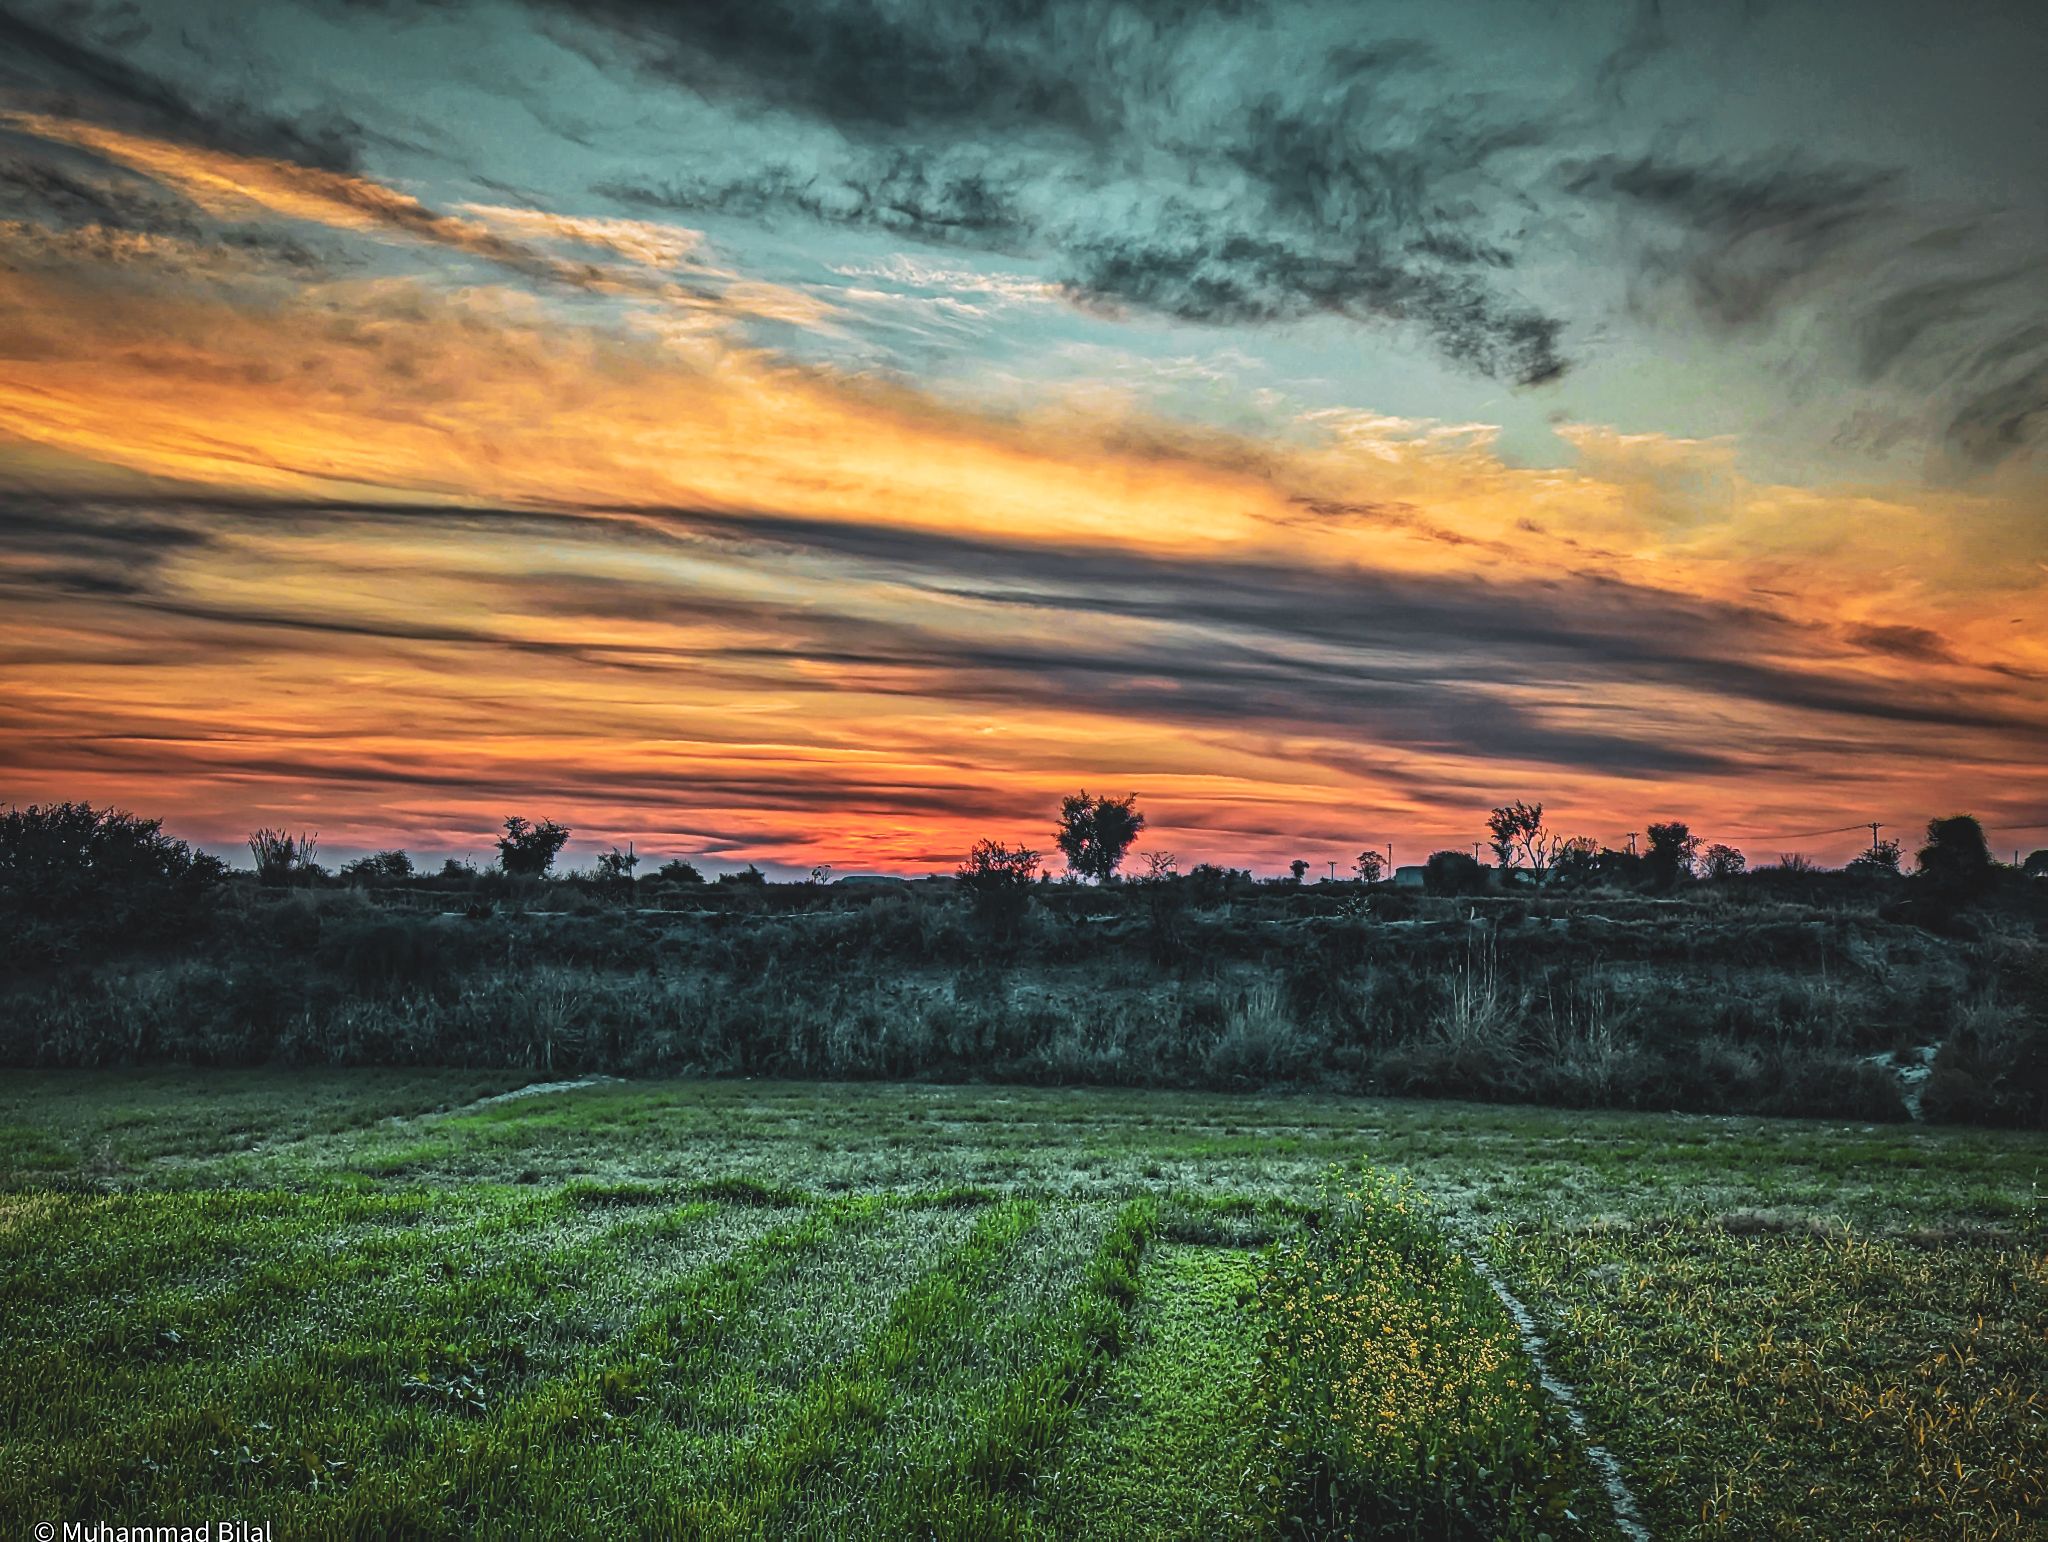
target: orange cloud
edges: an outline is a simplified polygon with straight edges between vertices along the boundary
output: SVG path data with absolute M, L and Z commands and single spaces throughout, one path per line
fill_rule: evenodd
M 638 221 L 563 216 L 489 206 L 469 206 L 480 218 L 468 219 L 436 212 L 418 199 L 366 177 L 273 159 L 212 150 L 125 132 L 81 120 L 0 110 L 0 123 L 38 138 L 83 149 L 174 189 L 211 216 L 232 221 L 263 213 L 371 236 L 424 243 L 495 264 L 535 280 L 579 290 L 637 297 L 690 313 L 751 316 L 812 326 L 828 319 L 832 308 L 814 297 L 783 286 L 739 280 L 736 275 L 700 265 L 697 276 L 713 283 L 689 285 L 644 274 L 640 269 L 673 267 L 702 245 L 699 233 Z M 537 249 L 535 240 L 595 247 L 630 260 L 629 269 L 563 258 Z
M 508 232 L 522 240 L 564 242 L 602 250 L 655 269 L 672 269 L 696 260 L 704 247 L 703 233 L 661 223 L 632 219 L 564 215 L 536 209 L 468 204 L 461 209 L 489 226 Z

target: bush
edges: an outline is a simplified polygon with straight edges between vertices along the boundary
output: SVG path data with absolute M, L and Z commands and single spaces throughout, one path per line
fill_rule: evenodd
M 0 815 L 0 911 L 6 938 L 0 954 L 17 965 L 57 963 L 83 947 L 115 942 L 154 942 L 191 935 L 202 925 L 226 871 L 224 862 L 162 832 L 160 820 L 145 820 L 117 809 L 96 809 L 84 802 L 12 808 Z
M 1927 840 L 1917 855 L 1916 881 L 1926 890 L 1951 904 L 1967 904 L 1984 894 L 1994 882 L 1995 868 L 1982 827 L 1973 816 L 1960 815 L 1932 820 L 1927 827 Z
M 997 840 L 983 839 L 976 842 L 956 876 L 972 897 L 976 921 L 985 929 L 1007 939 L 1012 934 L 1028 908 L 1039 867 L 1040 853 L 1020 845 L 1013 848 Z
M 316 860 L 318 837 L 302 833 L 294 837 L 282 830 L 265 827 L 252 833 L 247 842 L 260 883 L 274 887 L 312 881 L 323 872 Z
M 2048 1026 L 2025 1019 L 2015 1012 L 1986 1009 L 1976 1011 L 1941 1045 L 1922 1095 L 1923 1116 L 1936 1121 L 2048 1129 Z
M 1424 888 L 1431 895 L 1452 896 L 1475 895 L 1484 892 L 1486 885 L 1485 870 L 1477 860 L 1465 852 L 1445 849 L 1431 854 L 1424 867 Z
M 405 850 L 394 849 L 375 853 L 345 864 L 339 869 L 339 876 L 345 880 L 373 885 L 402 883 L 415 877 L 414 865 Z

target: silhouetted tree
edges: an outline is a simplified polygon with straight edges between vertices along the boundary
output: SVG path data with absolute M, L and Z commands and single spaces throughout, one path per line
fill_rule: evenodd
M 1114 876 L 1128 850 L 1145 825 L 1145 816 L 1135 809 L 1136 795 L 1092 798 L 1084 791 L 1063 799 L 1057 840 L 1070 873 L 1104 884 Z
M 259 881 L 266 885 L 279 886 L 305 880 L 317 873 L 316 855 L 319 838 L 302 833 L 295 837 L 279 829 L 263 828 L 252 833 L 248 840 Z
M 718 876 L 716 886 L 733 888 L 762 889 L 767 886 L 766 875 L 751 862 L 745 869 L 725 873 Z
M 634 852 L 622 849 L 615 845 L 597 857 L 595 864 L 595 874 L 600 882 L 614 886 L 627 886 L 632 883 L 635 869 L 641 861 Z
M 1845 871 L 1861 875 L 1897 875 L 1900 871 L 1902 854 L 1900 842 L 1894 839 L 1880 839 L 1850 860 Z
M 831 881 L 833 870 L 832 865 L 827 863 L 814 864 L 809 873 L 809 881 L 812 885 L 821 887 L 828 885 Z
M 1711 880 L 1726 880 L 1742 874 L 1746 867 L 1746 858 L 1740 850 L 1728 845 L 1718 843 L 1707 847 L 1702 863 L 1704 876 Z
M 0 819 L 0 955 L 55 963 L 83 940 L 137 940 L 183 935 L 198 924 L 228 868 L 221 860 L 163 833 L 160 820 L 145 820 L 124 811 L 70 802 L 8 809 Z
M 477 868 L 471 863 L 451 857 L 445 859 L 437 878 L 444 883 L 471 883 L 480 876 Z
M 342 878 L 357 882 L 374 884 L 403 882 L 415 876 L 414 866 L 408 854 L 402 850 L 390 850 L 370 854 L 343 865 L 339 871 Z
M 1309 864 L 1306 860 L 1297 858 L 1292 860 L 1289 864 L 1289 871 L 1293 882 L 1298 885 L 1302 883 L 1309 868 Z
M 1916 879 L 1946 898 L 1963 900 L 1984 892 L 1994 879 L 1995 867 L 1982 827 L 1973 816 L 1960 815 L 1930 820 L 1926 842 L 1916 856 Z
M 1385 875 L 1385 859 L 1382 853 L 1369 849 L 1360 853 L 1352 867 L 1362 882 L 1371 884 L 1381 882 Z
M 1659 890 L 1667 890 L 1675 886 L 1681 878 L 1692 876 L 1700 844 L 1700 840 L 1692 835 L 1687 824 L 1680 821 L 1650 824 L 1648 828 L 1649 848 L 1644 857 L 1644 869 L 1652 884 Z
M 1173 879 L 1177 874 L 1177 858 L 1175 853 L 1168 851 L 1154 851 L 1146 854 L 1146 877 L 1148 881 L 1158 883 Z
M 1424 868 L 1424 887 L 1430 894 L 1449 896 L 1478 894 L 1484 891 L 1486 884 L 1485 871 L 1481 864 L 1467 852 L 1459 850 L 1443 850 L 1430 854 Z
M 1543 805 L 1518 802 L 1494 808 L 1487 818 L 1492 842 L 1503 875 L 1525 864 L 1539 885 L 1543 882 L 1561 844 L 1560 838 L 1548 831 L 1543 822 Z
M 2048 849 L 2038 849 L 2028 854 L 2021 868 L 2022 873 L 2029 878 L 2037 878 L 2048 877 Z
M 1590 837 L 1581 836 L 1566 840 L 1558 846 L 1552 863 L 1549 882 L 1568 888 L 1582 887 L 1592 882 L 1601 872 L 1601 852 L 1596 842 Z
M 677 858 L 664 863 L 652 876 L 666 883 L 693 886 L 703 885 L 705 880 L 700 870 L 690 862 Z
M 548 818 L 535 824 L 520 816 L 510 816 L 504 822 L 505 834 L 497 839 L 500 867 L 509 876 L 543 877 L 548 873 L 570 835 L 569 829 Z

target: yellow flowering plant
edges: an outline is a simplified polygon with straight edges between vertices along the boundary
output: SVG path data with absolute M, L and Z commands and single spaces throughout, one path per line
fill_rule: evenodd
M 1598 1535 L 1595 1494 L 1561 1412 L 1544 1393 L 1507 1315 L 1483 1277 L 1454 1249 L 1423 1195 L 1404 1179 L 1369 1169 L 1331 1174 L 1318 1222 L 1268 1251 L 1253 1301 L 1264 1333 L 1257 1379 L 1270 1459 L 1252 1476 L 1253 1506 L 1278 1533 L 1319 1537 L 1549 1539 Z

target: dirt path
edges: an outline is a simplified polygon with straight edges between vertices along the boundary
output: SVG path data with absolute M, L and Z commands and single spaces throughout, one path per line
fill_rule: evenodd
M 1524 1349 L 1536 1370 L 1542 1387 L 1564 1410 L 1570 1424 L 1585 1447 L 1589 1459 L 1605 1488 L 1617 1527 L 1628 1542 L 1653 1542 L 1615 1455 L 1592 1440 L 1588 1424 L 1573 1388 L 1553 1373 L 1546 1358 L 1545 1347 L 1532 1315 L 1485 1260 L 1469 1250 L 1466 1256 L 1480 1276 L 1486 1280 L 1515 1325 Z

